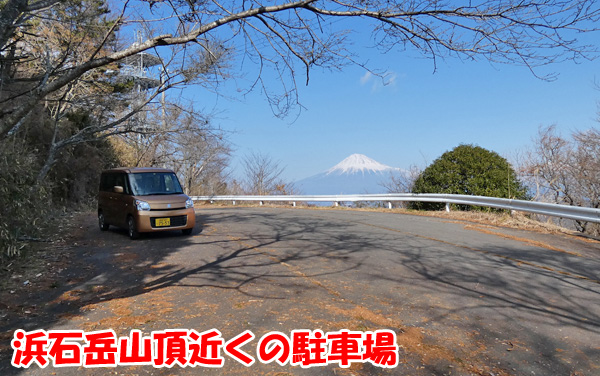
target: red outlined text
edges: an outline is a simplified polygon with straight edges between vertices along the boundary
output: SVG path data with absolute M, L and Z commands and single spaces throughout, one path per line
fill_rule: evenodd
M 325 333 L 320 330 L 293 330 L 290 335 L 275 331 L 264 334 L 255 345 L 251 344 L 256 337 L 251 331 L 247 330 L 226 341 L 219 330 L 213 329 L 201 332 L 191 329 L 169 329 L 162 331 L 154 331 L 147 335 L 136 329 L 130 331 L 129 336 L 118 337 L 112 329 L 90 332 L 75 330 L 39 330 L 28 332 L 20 329 L 15 331 L 11 345 L 13 349 L 12 366 L 25 369 L 35 363 L 38 367 L 110 367 L 140 365 L 150 365 L 156 368 L 187 367 L 203 367 L 218 368 L 224 365 L 226 356 L 247 367 L 252 366 L 257 360 L 264 364 L 275 362 L 281 366 L 298 366 L 305 368 L 333 365 L 346 369 L 354 363 L 371 363 L 374 367 L 393 368 L 398 365 L 399 359 L 396 333 L 390 330 L 362 331 L 343 330 Z

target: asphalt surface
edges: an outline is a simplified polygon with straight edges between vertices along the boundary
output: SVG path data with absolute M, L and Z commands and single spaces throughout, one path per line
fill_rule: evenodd
M 99 231 L 93 214 L 83 216 L 80 230 L 65 247 L 73 256 L 59 273 L 60 286 L 51 289 L 32 279 L 30 295 L 23 295 L 22 308 L 31 304 L 33 312 L 21 321 L 3 322 L 3 352 L 0 362 L 0 374 L 45 375 L 189 375 L 193 374 L 334 375 L 600 375 L 600 243 L 572 236 L 542 234 L 422 216 L 343 210 L 321 210 L 266 208 L 220 208 L 202 207 L 197 210 L 197 227 L 192 236 L 185 237 L 178 232 L 153 234 L 131 242 L 122 230 Z M 227 341 L 248 329 L 258 337 L 243 348 L 254 357 L 258 338 L 271 330 L 290 334 L 293 329 L 373 331 L 388 328 L 397 334 L 399 365 L 391 370 L 367 364 L 355 364 L 347 370 L 335 365 L 305 369 L 288 365 L 254 363 L 249 369 L 226 356 L 223 369 L 137 366 L 95 369 L 39 367 L 18 370 L 10 366 L 10 340 L 16 328 L 55 330 L 79 329 L 87 331 L 113 329 L 120 336 L 129 334 L 130 329 L 140 329 L 144 334 L 167 329 L 219 330 Z

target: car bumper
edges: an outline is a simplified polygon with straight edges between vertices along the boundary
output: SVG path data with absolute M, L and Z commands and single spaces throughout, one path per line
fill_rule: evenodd
M 195 224 L 195 212 L 193 208 L 187 209 L 166 210 L 154 211 L 144 211 L 138 212 L 135 219 L 138 231 L 141 232 L 151 232 L 188 229 L 194 228 Z M 157 221 L 157 219 L 165 219 L 169 217 L 169 225 L 167 226 L 161 225 L 161 221 Z

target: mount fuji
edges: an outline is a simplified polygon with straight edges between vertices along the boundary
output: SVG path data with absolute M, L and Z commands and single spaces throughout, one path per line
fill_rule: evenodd
M 295 184 L 301 194 L 315 195 L 328 194 L 345 194 L 386 193 L 386 189 L 381 186 L 381 183 L 389 179 L 391 173 L 403 171 L 401 169 L 388 166 L 380 163 L 362 154 L 353 154 L 348 157 L 328 170 L 313 176 L 295 182 Z

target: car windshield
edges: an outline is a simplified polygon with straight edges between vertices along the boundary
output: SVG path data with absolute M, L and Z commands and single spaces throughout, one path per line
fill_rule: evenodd
M 143 196 L 148 195 L 161 195 L 182 194 L 183 192 L 180 184 L 175 174 L 171 172 L 149 172 L 145 173 L 139 173 L 129 174 L 129 179 L 133 195 Z

